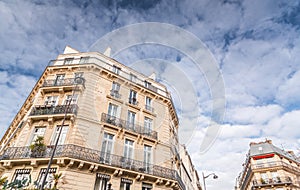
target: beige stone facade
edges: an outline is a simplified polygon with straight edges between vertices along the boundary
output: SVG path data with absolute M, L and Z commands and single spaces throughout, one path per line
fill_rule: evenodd
M 265 140 L 267 141 L 256 143 L 250 143 L 250 149 L 245 162 L 243 170 L 238 178 L 237 183 L 237 189 L 242 190 L 257 190 L 255 189 L 264 190 L 296 190 L 300 189 L 300 161 L 298 157 L 291 151 L 285 151 L 273 145 L 271 140 Z
M 30 175 L 33 181 L 39 181 L 48 163 L 60 130 L 61 134 L 52 166 L 52 173 L 63 173 L 58 186 L 62 189 L 106 189 L 110 183 L 112 189 L 165 189 L 201 189 L 198 176 L 189 159 L 187 165 L 192 166 L 190 181 L 182 181 L 182 161 L 179 154 L 178 129 L 178 120 L 174 106 L 166 87 L 149 77 L 143 75 L 109 57 L 97 52 L 82 53 L 67 46 L 64 53 L 59 55 L 56 60 L 51 61 L 34 87 L 0 142 L 2 176 L 6 176 L 10 181 Z M 42 153 L 35 155 L 29 147 L 38 136 L 43 136 L 46 147 Z

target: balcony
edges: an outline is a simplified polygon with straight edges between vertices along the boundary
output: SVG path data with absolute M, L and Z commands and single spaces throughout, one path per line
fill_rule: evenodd
M 132 73 L 125 72 L 124 70 L 119 70 L 121 69 L 117 67 L 105 62 L 102 58 L 98 57 L 84 57 L 84 59 L 80 58 L 73 58 L 71 63 L 65 59 L 59 59 L 50 61 L 49 66 L 63 66 L 73 64 L 95 64 L 101 67 L 106 70 L 116 74 L 123 78 L 124 78 L 138 85 L 146 88 L 167 98 L 171 98 L 169 94 L 163 86 L 159 85 L 160 86 L 155 86 L 151 84 L 145 86 L 145 76 L 139 74 L 139 75 L 135 77 L 135 80 L 132 80 Z
M 176 171 L 168 168 L 159 166 L 160 165 L 155 165 L 136 160 L 131 159 L 121 156 L 99 151 L 71 144 L 64 145 L 58 145 L 55 153 L 54 157 L 58 158 L 59 157 L 65 157 L 82 160 L 84 161 L 102 164 L 125 169 L 131 170 L 137 172 L 148 174 L 169 179 L 178 181 L 181 186 L 183 184 L 180 177 L 176 172 Z M 38 155 L 35 154 L 33 155 L 28 145 L 25 147 L 10 147 L 6 149 L 4 153 L 0 156 L 0 160 L 13 160 L 20 159 L 43 158 L 50 158 L 53 151 L 53 146 L 48 146 L 44 152 Z
M 261 169 L 268 168 L 279 167 L 283 167 L 294 171 L 300 174 L 300 170 L 299 168 L 285 162 L 281 161 L 272 161 L 274 162 L 270 162 L 258 164 L 253 164 L 251 167 L 254 169 Z
M 58 80 L 54 79 L 55 80 L 45 80 L 43 84 L 43 87 L 47 87 L 60 86 L 70 86 L 75 84 L 75 82 L 74 78 L 65 78 L 67 79 L 62 79 Z
M 286 176 L 282 176 L 280 177 L 270 178 L 257 180 L 253 180 L 253 185 L 252 189 L 261 188 L 259 187 L 274 186 L 291 185 L 292 183 L 292 179 L 290 177 Z
M 157 132 L 143 127 L 144 126 L 134 123 L 130 123 L 129 121 L 123 120 L 119 118 L 113 116 L 107 115 L 109 114 L 102 113 L 101 120 L 101 121 L 124 129 L 130 131 L 143 135 L 144 135 L 157 140 Z
M 74 114 L 76 115 L 78 110 L 78 106 L 76 104 L 72 104 L 68 106 L 66 105 L 59 105 L 55 106 L 49 105 L 38 105 L 34 107 L 33 108 L 31 112 L 30 111 L 30 116 L 48 115 L 58 114 L 62 114 L 66 113 L 70 114 Z

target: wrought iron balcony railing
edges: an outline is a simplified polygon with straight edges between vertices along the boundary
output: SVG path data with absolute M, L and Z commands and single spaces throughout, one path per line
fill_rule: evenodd
M 134 123 L 130 123 L 129 121 L 123 120 L 119 118 L 113 116 L 107 115 L 109 114 L 102 113 L 101 121 L 118 127 L 123 128 L 130 131 L 156 139 L 157 139 L 157 132 L 146 128 L 141 125 Z
M 74 78 L 67 78 L 65 79 L 57 79 L 49 80 L 45 80 L 43 84 L 43 87 L 61 86 L 67 86 L 74 85 L 75 83 Z
M 272 161 L 274 162 L 269 162 L 257 164 L 253 164 L 251 167 L 254 169 L 261 169 L 265 168 L 280 167 L 280 166 L 283 167 L 288 168 L 297 172 L 300 173 L 300 169 L 299 168 L 292 165 L 288 163 L 281 161 Z
M 30 116 L 39 115 L 45 115 L 60 114 L 64 114 L 66 112 L 70 114 L 74 114 L 76 115 L 78 110 L 78 106 L 76 104 L 72 104 L 68 106 L 66 105 L 59 105 L 55 106 L 49 105 L 40 105 L 33 107 L 32 112 L 31 110 Z
M 115 73 L 120 76 L 129 80 L 139 85 L 140 86 L 142 86 L 163 96 L 166 97 L 170 98 L 170 96 L 169 94 L 164 87 L 157 87 L 152 84 L 147 84 L 149 85 L 145 86 L 145 77 L 139 74 L 138 77 L 135 78 L 135 80 L 132 80 L 132 74 L 120 69 L 120 68 L 117 67 L 107 63 L 97 57 L 85 57 L 84 59 L 80 58 L 74 58 L 71 63 L 66 61 L 67 57 L 66 59 L 59 59 L 50 61 L 49 65 L 59 66 L 68 63 L 67 65 L 72 64 L 94 64 L 98 65 L 103 68 L 110 71 Z
M 126 169 L 134 171 L 152 175 L 174 180 L 177 180 L 180 185 L 184 185 L 180 177 L 175 170 L 160 166 L 147 163 L 140 161 L 127 158 L 121 156 L 99 151 L 71 144 L 64 145 L 58 145 L 55 153 L 54 157 L 67 157 L 86 161 L 91 162 L 103 164 Z M 0 156 L 0 160 L 6 160 L 36 158 L 50 158 L 53 150 L 53 146 L 47 146 L 46 150 L 37 154 L 32 152 L 28 146 L 24 147 L 11 147 L 7 148 L 2 156 Z
M 283 176 L 279 177 L 278 175 L 278 177 L 263 179 L 262 178 L 259 180 L 253 180 L 253 187 L 256 187 L 269 186 L 288 184 L 292 184 L 292 179 L 288 176 Z
M 120 99 L 121 97 L 121 93 L 120 95 L 119 91 L 115 90 L 111 90 L 110 92 L 110 96 L 115 97 L 113 98 Z

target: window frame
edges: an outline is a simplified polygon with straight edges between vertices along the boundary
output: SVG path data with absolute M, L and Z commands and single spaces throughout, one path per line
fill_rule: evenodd
M 65 78 L 65 74 L 56 74 L 55 83 L 54 81 L 54 86 L 57 86 L 62 85 Z
M 44 137 L 46 129 L 46 126 L 35 126 L 32 132 L 29 143 L 28 142 L 29 146 L 31 144 L 40 136 Z M 43 129 L 43 132 L 41 132 L 35 131 L 39 129 Z M 43 135 L 38 135 L 41 134 Z
M 64 125 L 62 129 L 62 134 L 61 132 L 60 138 L 58 144 L 59 145 L 64 145 L 66 140 L 67 140 L 67 138 L 69 130 L 69 125 Z M 51 145 L 55 145 L 59 132 L 61 126 L 59 125 L 58 124 L 55 128 L 55 130 L 53 132 L 51 140 L 51 144 L 50 142 Z
M 138 104 L 137 97 L 137 92 L 134 90 L 130 89 L 129 97 L 129 101 L 127 101 L 131 104 L 136 105 Z
M 127 159 L 133 159 L 134 157 L 134 141 L 130 139 L 126 138 L 124 144 L 124 148 L 123 157 Z

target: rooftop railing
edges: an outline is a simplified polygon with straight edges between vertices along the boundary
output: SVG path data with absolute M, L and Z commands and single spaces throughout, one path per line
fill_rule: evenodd
M 57 66 L 67 65 L 76 64 L 95 64 L 120 76 L 138 85 L 146 88 L 161 95 L 165 97 L 170 98 L 169 94 L 164 87 L 157 87 L 150 83 L 147 83 L 147 85 L 145 85 L 145 80 L 149 79 L 148 77 L 144 76 L 141 74 L 134 72 L 134 79 L 133 79 L 132 75 L 129 71 L 125 71 L 111 64 L 109 64 L 96 57 L 84 57 L 80 58 L 76 58 L 72 59 L 72 60 L 67 58 L 65 59 L 59 59 L 50 61 L 49 65 L 52 66 L 52 65 Z M 68 60 L 67 62 L 65 61 Z
M 288 168 L 300 173 L 300 168 L 294 166 L 288 163 L 281 161 L 272 161 L 274 162 L 269 162 L 257 164 L 253 164 L 251 167 L 254 169 L 266 168 L 275 167 L 281 166 L 284 167 Z
M 58 145 L 55 153 L 54 157 L 67 157 L 86 161 L 108 165 L 110 166 L 122 168 L 134 171 L 152 175 L 174 180 L 177 180 L 179 184 L 184 186 L 179 175 L 177 174 L 175 170 L 160 166 L 128 158 L 121 156 L 99 151 L 97 150 L 87 148 L 72 144 L 66 144 L 64 145 Z M 44 151 L 37 154 L 30 150 L 29 145 L 24 147 L 10 147 L 5 150 L 3 155 L 0 156 L 0 160 L 26 159 L 31 158 L 49 158 L 51 155 L 53 150 L 53 146 L 48 146 Z
M 30 116 L 44 115 L 61 114 L 67 113 L 71 114 L 75 114 L 76 115 L 78 110 L 78 106 L 76 104 L 72 104 L 68 106 L 66 105 L 59 105 L 53 106 L 55 105 L 38 105 L 34 107 L 33 108 L 31 111 Z
M 101 120 L 101 121 L 118 127 L 123 128 L 130 131 L 143 135 L 156 139 L 157 139 L 157 132 L 150 129 L 148 129 L 144 127 L 143 126 L 136 123 L 132 123 L 128 121 L 124 120 L 121 119 L 113 116 L 107 115 L 109 114 L 102 113 Z

